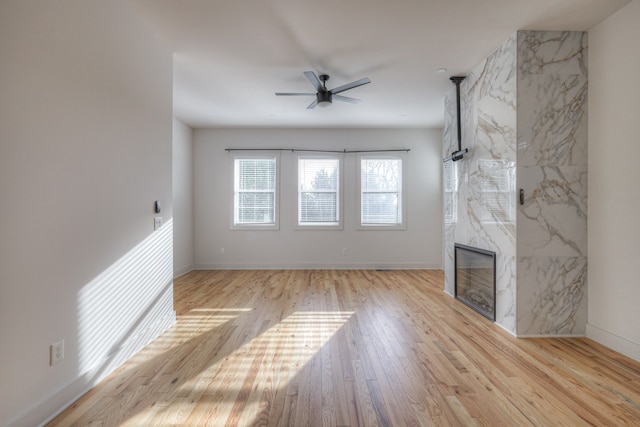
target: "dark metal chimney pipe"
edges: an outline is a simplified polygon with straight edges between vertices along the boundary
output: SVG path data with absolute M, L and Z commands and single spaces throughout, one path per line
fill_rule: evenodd
M 453 152 L 450 156 L 444 158 L 442 162 L 446 162 L 450 160 L 455 161 L 459 160 L 463 158 L 464 154 L 468 152 L 468 149 L 462 149 L 461 144 L 461 112 L 460 89 L 460 85 L 462 81 L 467 77 L 464 76 L 454 76 L 449 78 L 456 86 L 456 96 L 457 118 L 457 132 L 458 150 Z

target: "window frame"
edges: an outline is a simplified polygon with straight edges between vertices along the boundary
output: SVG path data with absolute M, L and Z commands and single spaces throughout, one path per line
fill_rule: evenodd
M 407 184 L 407 156 L 404 154 L 362 154 L 358 156 L 356 168 L 357 210 L 357 230 L 406 230 L 407 226 L 407 201 L 408 197 Z M 400 223 L 362 223 L 362 198 L 363 194 L 362 181 L 362 162 L 367 159 L 390 160 L 400 160 L 400 178 L 399 183 L 400 187 L 398 191 L 399 197 L 399 206 L 400 212 L 399 217 Z
M 295 229 L 300 230 L 343 230 L 343 217 L 344 219 L 343 208 L 344 205 L 343 200 L 343 178 L 344 174 L 343 165 L 343 156 L 339 155 L 324 154 L 322 155 L 305 154 L 296 156 L 296 200 L 295 223 Z M 301 176 L 300 161 L 305 159 L 332 160 L 337 160 L 338 164 L 337 199 L 336 215 L 339 219 L 335 222 L 330 222 L 326 223 L 318 222 L 301 223 L 300 219 L 301 207 L 301 195 L 302 191 L 301 184 Z
M 247 154 L 231 156 L 231 192 L 230 215 L 230 230 L 250 230 L 254 231 L 261 230 L 280 230 L 279 214 L 280 210 L 280 155 L 271 153 L 267 154 L 263 153 L 257 153 L 253 154 Z M 236 223 L 237 206 L 236 205 L 237 200 L 236 196 L 237 192 L 237 174 L 236 167 L 238 160 L 268 160 L 266 159 L 275 161 L 275 178 L 274 199 L 274 206 L 273 223 Z

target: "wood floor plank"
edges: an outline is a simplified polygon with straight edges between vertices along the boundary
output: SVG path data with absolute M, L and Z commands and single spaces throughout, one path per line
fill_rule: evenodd
M 640 425 L 640 363 L 584 338 L 517 339 L 443 292 L 443 271 L 303 270 L 257 270 L 249 271 L 195 271 L 174 280 L 174 304 L 178 323 L 60 414 L 48 425 L 55 426 L 355 426 L 467 426 Z

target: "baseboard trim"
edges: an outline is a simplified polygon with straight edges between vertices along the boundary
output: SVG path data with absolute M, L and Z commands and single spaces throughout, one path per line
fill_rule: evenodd
M 383 262 L 375 263 L 328 263 L 306 262 L 304 263 L 203 263 L 194 265 L 193 270 L 442 270 L 442 265 L 435 263 L 398 263 L 394 262 L 388 263 Z
M 586 336 L 583 334 L 519 334 L 514 336 L 518 337 L 516 338 L 523 339 L 546 338 L 583 338 Z
M 640 344 L 634 342 L 615 334 L 597 327 L 591 324 L 587 324 L 586 337 L 635 360 L 640 362 Z
M 114 371 L 121 365 L 113 366 L 108 370 L 103 370 L 103 366 L 109 366 L 111 361 L 116 357 L 121 358 L 123 354 L 117 354 L 106 358 L 93 369 L 81 375 L 74 380 L 55 391 L 9 422 L 7 426 L 43 426 L 49 422 Z M 137 347 L 123 359 L 127 360 L 144 347 L 176 323 L 176 313 L 173 311 L 155 322 L 142 334 L 149 338 L 144 345 Z
M 514 337 L 518 338 L 517 337 L 517 336 L 514 332 L 503 325 L 497 322 L 494 322 L 495 326 L 496 325 Z
M 194 265 L 191 265 L 186 267 L 175 270 L 174 269 L 173 278 L 175 279 L 186 274 L 187 274 L 195 269 Z

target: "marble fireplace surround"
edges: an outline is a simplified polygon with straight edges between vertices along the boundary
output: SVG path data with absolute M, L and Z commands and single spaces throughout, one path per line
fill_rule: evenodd
M 474 69 L 461 84 L 462 147 L 470 150 L 461 161 L 444 163 L 444 189 L 445 292 L 454 295 L 454 244 L 458 243 L 496 252 L 496 323 L 516 336 L 580 336 L 585 335 L 587 312 L 587 33 L 564 31 L 518 31 Z M 456 101 L 453 89 L 445 100 L 445 123 L 443 157 L 457 149 Z M 524 193 L 523 204 L 519 200 L 520 189 Z

